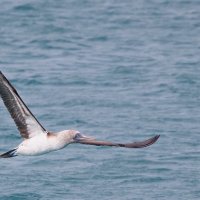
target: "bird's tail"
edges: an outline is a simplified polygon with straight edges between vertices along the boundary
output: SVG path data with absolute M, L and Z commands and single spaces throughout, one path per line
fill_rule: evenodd
M 17 156 L 16 152 L 17 150 L 17 148 L 16 148 L 14 149 L 13 149 L 9 151 L 2 154 L 0 154 L 0 158 L 8 158 Z

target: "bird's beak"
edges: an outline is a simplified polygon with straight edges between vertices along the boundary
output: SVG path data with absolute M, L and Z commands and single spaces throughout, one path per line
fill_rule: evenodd
M 89 136 L 85 136 L 85 135 L 78 133 L 80 134 L 77 134 L 74 138 L 74 142 L 77 143 L 84 143 L 85 141 L 89 141 L 94 140 L 94 138 Z

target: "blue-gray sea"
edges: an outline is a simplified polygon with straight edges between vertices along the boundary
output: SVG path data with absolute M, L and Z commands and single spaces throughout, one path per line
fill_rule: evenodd
M 141 149 L 134 149 L 99 147 L 74 144 L 62 150 L 35 157 L 18 157 L 0 160 L 0 200 L 99 200 L 189 200 L 200 199 L 200 1 L 196 0 L 127 0 L 123 1 L 117 0 L 82 0 L 78 1 L 70 0 L 42 0 L 1 0 L 0 5 L 0 69 L 12 83 L 31 110 L 47 130 L 56 131 L 67 129 L 76 129 L 85 134 L 90 135 L 98 139 L 119 142 L 140 141 L 157 134 L 162 135 L 157 143 L 147 148 Z M 0 107 L 0 152 L 4 152 L 13 148 L 21 142 L 21 137 L 1 100 Z

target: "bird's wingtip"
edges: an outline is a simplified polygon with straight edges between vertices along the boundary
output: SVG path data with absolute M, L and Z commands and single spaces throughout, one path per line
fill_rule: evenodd
M 160 135 L 156 135 L 155 137 L 156 141 L 160 138 Z
M 155 143 L 160 137 L 160 135 L 156 135 L 149 140 L 151 140 L 151 144 Z
M 4 76 L 4 75 L 0 69 L 0 75 L 3 76 Z

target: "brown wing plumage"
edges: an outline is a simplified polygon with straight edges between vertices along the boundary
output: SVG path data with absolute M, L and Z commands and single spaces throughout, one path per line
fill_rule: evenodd
M 25 104 L 15 89 L 3 74 L 4 73 L 0 72 L 0 95 L 11 116 L 14 120 L 17 127 L 22 137 L 27 139 L 32 137 L 38 134 L 45 133 L 46 131 L 43 127 L 31 112 Z
M 122 144 L 124 143 L 116 143 L 105 141 L 99 141 L 92 139 L 80 139 L 79 138 L 78 143 L 90 145 L 103 146 L 112 146 L 117 147 L 134 148 L 141 148 L 149 146 L 156 142 L 160 136 L 161 135 L 157 135 L 153 137 L 148 139 L 148 140 L 143 141 L 139 142 L 126 143 Z

